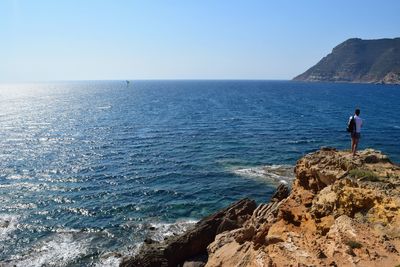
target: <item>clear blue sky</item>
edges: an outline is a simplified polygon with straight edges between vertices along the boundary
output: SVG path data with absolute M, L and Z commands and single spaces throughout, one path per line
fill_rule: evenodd
M 342 0 L 338 1 L 310 0 L 298 1 L 278 0 L 274 1 L 260 0 L 153 0 L 130 1 L 126 0 L 0 0 L 0 82 L 27 81 L 117 79 L 290 79 L 313 65 L 339 43 L 353 37 L 368 39 L 400 37 L 400 1 Z

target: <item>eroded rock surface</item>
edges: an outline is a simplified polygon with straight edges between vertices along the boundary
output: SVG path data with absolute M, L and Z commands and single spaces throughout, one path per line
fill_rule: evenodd
M 257 207 L 250 218 L 240 228 L 220 233 L 208 247 L 208 258 L 207 267 L 222 266 L 397 266 L 400 262 L 400 167 L 391 163 L 388 157 L 375 150 L 360 151 L 354 159 L 348 151 L 339 151 L 329 148 L 324 148 L 314 153 L 308 154 L 298 161 L 295 169 L 296 177 L 289 196 L 280 192 L 267 204 L 262 204 Z

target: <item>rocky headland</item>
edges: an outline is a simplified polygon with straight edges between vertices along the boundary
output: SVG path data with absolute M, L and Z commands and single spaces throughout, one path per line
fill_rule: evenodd
M 270 202 L 258 205 L 252 200 L 244 199 L 198 222 L 193 228 L 182 235 L 170 238 L 160 244 L 148 239 L 134 258 L 127 258 L 122 261 L 121 266 L 182 266 L 188 267 L 203 266 L 211 267 L 218 266 L 389 266 L 396 267 L 400 262 L 400 167 L 390 161 L 388 157 L 377 151 L 369 149 L 361 151 L 354 157 L 347 151 L 338 151 L 332 148 L 324 148 L 305 156 L 298 161 L 295 168 L 296 177 L 290 190 L 284 185 L 280 185 Z
M 294 80 L 301 81 L 315 81 L 338 82 L 373 83 L 390 84 L 400 84 L 400 38 L 388 39 L 364 40 L 357 38 L 352 38 L 340 44 L 334 48 L 330 54 L 323 58 L 315 65 L 302 74 L 294 78 Z

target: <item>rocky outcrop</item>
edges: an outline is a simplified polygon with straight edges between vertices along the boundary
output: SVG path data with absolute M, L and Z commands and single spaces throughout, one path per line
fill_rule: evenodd
M 182 235 L 170 238 L 161 243 L 150 240 L 146 240 L 139 253 L 133 258 L 125 258 L 119 266 L 145 267 L 174 266 L 204 266 L 207 259 L 207 246 L 215 240 L 215 236 L 220 233 L 241 227 L 250 217 L 256 207 L 255 201 L 247 199 L 243 199 L 228 207 L 200 221 L 191 229 Z
M 350 152 L 326 148 L 305 156 L 297 162 L 295 169 L 296 176 L 290 195 L 282 194 L 272 198 L 271 203 L 259 205 L 248 220 L 240 228 L 220 233 L 208 247 L 208 260 L 206 266 L 210 267 L 217 266 L 395 266 L 400 263 L 400 167 L 391 163 L 389 159 L 378 151 L 370 150 L 361 151 L 353 158 Z
M 356 38 L 352 38 L 340 44 L 333 49 L 331 53 L 322 59 L 315 65 L 302 74 L 294 78 L 294 80 L 303 81 L 317 81 L 340 82 L 378 83 L 389 84 L 400 84 L 400 38 L 388 39 L 364 40 Z
M 332 148 L 323 148 L 298 160 L 295 169 L 296 178 L 293 183 L 291 191 L 284 185 L 279 186 L 269 202 L 256 206 L 255 202 L 248 199 L 241 200 L 197 223 L 194 228 L 180 236 L 172 237 L 161 243 L 150 240 L 146 240 L 139 253 L 133 258 L 123 260 L 120 266 L 162 266 L 205 267 L 289 266 L 397 266 L 400 262 L 400 167 L 390 162 L 389 158 L 378 151 L 369 149 L 361 151 L 354 158 L 349 151 L 338 151 Z

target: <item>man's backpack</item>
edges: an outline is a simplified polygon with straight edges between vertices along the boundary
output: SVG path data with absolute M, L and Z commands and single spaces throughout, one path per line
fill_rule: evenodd
M 355 123 L 355 119 L 353 115 L 352 117 L 348 123 L 347 126 L 347 132 L 351 132 L 351 133 L 355 132 L 355 127 L 356 127 Z

